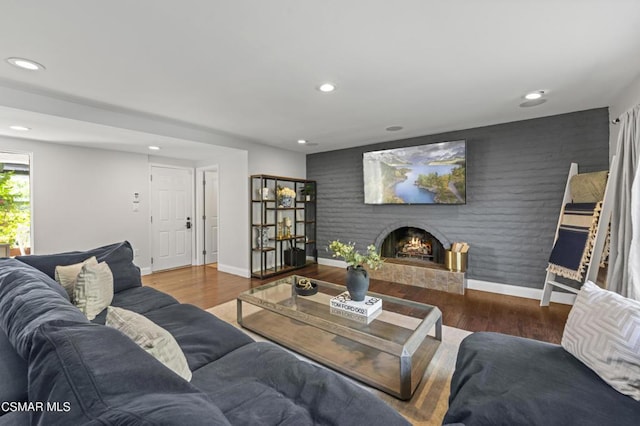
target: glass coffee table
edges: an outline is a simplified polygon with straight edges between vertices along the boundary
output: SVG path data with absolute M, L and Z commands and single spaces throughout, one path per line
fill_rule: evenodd
M 382 309 L 371 319 L 345 314 L 330 307 L 330 299 L 347 290 L 344 286 L 313 279 L 309 280 L 318 285 L 318 293 L 308 296 L 298 295 L 294 290 L 294 284 L 304 277 L 293 275 L 241 293 L 237 300 L 237 320 L 240 325 L 311 359 L 401 399 L 411 398 L 442 339 L 442 320 L 440 310 L 434 306 L 369 292 L 368 295 L 382 299 Z

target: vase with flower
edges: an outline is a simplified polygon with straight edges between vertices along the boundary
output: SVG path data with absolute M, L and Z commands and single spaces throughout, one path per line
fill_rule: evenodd
M 355 243 L 343 243 L 338 240 L 330 242 L 328 247 L 334 258 L 341 258 L 348 264 L 346 280 L 347 286 L 351 299 L 355 301 L 363 301 L 369 288 L 369 276 L 368 272 L 364 267 L 365 263 L 371 270 L 376 270 L 383 266 L 384 261 L 373 244 L 368 246 L 366 254 L 359 253 L 355 248 Z
M 296 193 L 293 189 L 286 187 L 278 187 L 277 192 L 278 203 L 280 207 L 288 208 L 293 206 L 293 201 L 296 197 Z

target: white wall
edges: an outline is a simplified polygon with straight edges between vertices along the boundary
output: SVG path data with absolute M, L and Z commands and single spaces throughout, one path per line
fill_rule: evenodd
M 304 155 L 267 147 L 251 152 L 223 147 L 211 146 L 209 155 L 197 162 L 136 154 L 0 137 L 0 150 L 32 153 L 34 253 L 39 254 L 89 249 L 121 240 L 129 240 L 140 253 L 134 262 L 142 268 L 149 268 L 151 254 L 149 226 L 149 164 L 197 168 L 217 165 L 219 171 L 220 271 L 249 277 L 249 174 L 254 173 L 269 173 L 285 176 L 304 177 L 305 164 Z M 135 191 L 141 194 L 139 212 L 132 212 L 132 195 Z M 249 172 L 250 156 L 254 159 L 254 171 Z
M 33 194 L 33 224 L 34 234 L 32 238 L 34 253 L 39 254 L 88 249 L 127 239 L 140 254 L 135 263 L 142 267 L 148 267 L 150 256 L 148 244 L 148 156 L 142 155 L 75 147 L 39 142 L 0 137 L 0 150 L 32 153 L 32 166 L 31 171 Z M 132 212 L 132 197 L 134 192 L 140 192 L 142 201 L 138 212 Z
M 640 73 L 633 82 L 616 96 L 614 100 L 609 107 L 610 120 L 614 120 L 627 111 L 640 103 Z M 617 147 L 617 140 L 620 126 L 615 124 L 610 124 L 610 156 L 614 155 Z
M 242 276 L 249 276 L 249 247 L 248 184 L 248 152 L 243 150 L 237 150 L 219 147 L 212 147 L 211 157 L 203 159 L 197 163 L 197 167 L 207 167 L 217 165 L 219 178 L 219 247 L 218 270 Z
M 249 174 L 266 174 L 304 179 L 306 176 L 306 156 L 305 154 L 264 146 L 257 145 L 249 149 Z
M 34 196 L 35 250 L 40 253 L 89 248 L 118 239 L 129 239 L 141 253 L 136 263 L 144 269 L 150 266 L 150 242 L 148 224 L 149 198 L 148 171 L 149 163 L 191 167 L 219 166 L 220 182 L 220 243 L 219 270 L 249 276 L 249 231 L 248 182 L 250 174 L 268 174 L 300 178 L 306 177 L 306 159 L 304 154 L 274 148 L 210 129 L 111 107 L 107 108 L 56 97 L 52 94 L 17 89 L 0 84 L 0 103 L 7 107 L 78 121 L 178 139 L 211 147 L 211 153 L 194 162 L 144 155 L 119 153 L 20 140 L 2 140 L 0 144 L 32 151 L 37 154 L 34 163 L 42 162 L 42 171 L 35 170 L 37 181 Z M 140 213 L 131 213 L 131 194 L 135 190 L 142 195 Z M 76 193 L 83 193 L 90 201 L 74 210 L 66 205 L 76 201 Z M 72 228 L 81 225 L 88 230 L 81 232 L 70 232 Z M 89 226 L 97 222 L 106 222 L 92 230 Z M 99 186 L 104 194 L 89 190 Z M 74 168 L 75 162 L 83 165 Z

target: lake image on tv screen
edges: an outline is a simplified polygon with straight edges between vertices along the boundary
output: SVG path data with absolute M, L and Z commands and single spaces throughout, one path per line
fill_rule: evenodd
M 363 160 L 365 203 L 370 204 L 464 204 L 466 199 L 466 163 L 465 140 L 410 147 L 364 153 Z

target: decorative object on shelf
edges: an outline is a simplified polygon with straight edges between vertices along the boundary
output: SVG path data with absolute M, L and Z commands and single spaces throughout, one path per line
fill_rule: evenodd
M 270 190 L 268 187 L 261 188 L 261 194 L 262 200 L 269 200 Z
M 260 228 L 256 228 L 257 232 L 256 240 L 256 244 L 257 248 L 263 248 L 268 246 L 269 242 L 269 229 L 265 227 L 258 227 Z
M 278 187 L 277 194 L 278 202 L 280 207 L 288 208 L 293 206 L 293 201 L 296 196 L 296 192 L 292 189 L 287 187 Z
M 285 265 L 295 267 L 304 266 L 306 262 L 305 250 L 295 247 L 291 247 L 291 248 L 284 250 L 284 261 Z
M 305 296 L 309 296 L 318 293 L 318 287 L 316 283 L 314 283 L 308 279 L 303 278 L 298 280 L 294 286 L 295 291 L 298 295 Z
M 313 197 L 314 194 L 315 196 L 315 185 L 312 183 L 306 183 L 301 191 L 301 194 L 305 196 L 305 200 L 307 201 L 311 201 Z
M 371 270 L 377 270 L 383 265 L 384 261 L 376 250 L 374 245 L 368 245 L 366 255 L 361 254 L 355 250 L 355 243 L 343 243 L 338 240 L 330 242 L 328 249 L 333 252 L 332 257 L 337 258 L 342 258 L 348 264 L 346 280 L 349 293 L 352 301 L 363 301 L 368 290 L 369 286 L 369 275 L 367 270 L 363 266 L 365 263 Z
M 285 236 L 288 238 L 292 236 L 291 233 L 292 222 L 290 217 L 286 217 L 285 219 L 284 217 Z
M 282 238 L 285 236 L 284 227 L 284 222 L 285 221 L 281 220 L 277 222 L 277 238 Z

